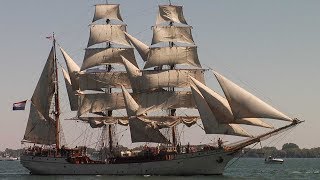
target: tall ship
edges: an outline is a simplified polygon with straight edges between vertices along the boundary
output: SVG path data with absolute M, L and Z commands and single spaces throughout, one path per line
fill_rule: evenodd
M 24 153 L 20 158 L 21 164 L 33 174 L 76 174 L 137 175 L 221 175 L 229 161 L 235 157 L 246 147 L 257 143 L 294 127 L 302 122 L 296 118 L 291 118 L 271 106 L 216 71 L 202 68 L 197 52 L 197 47 L 192 36 L 192 28 L 185 19 L 182 6 L 170 4 L 159 6 L 155 24 L 152 28 L 153 34 L 151 45 L 146 45 L 127 31 L 127 26 L 121 16 L 119 4 L 96 4 L 93 20 L 90 26 L 90 34 L 82 65 L 78 66 L 63 48 L 56 41 L 54 34 L 50 37 L 53 44 L 37 85 L 30 101 L 30 111 L 26 129 L 22 142 L 26 145 Z M 88 153 L 88 146 L 80 144 L 70 145 L 63 141 L 63 123 L 61 123 L 60 96 L 62 89 L 66 89 L 71 110 L 75 115 L 67 118 L 66 120 L 85 124 L 89 128 L 101 132 L 98 149 L 98 155 L 94 156 Z M 208 135 L 215 134 L 216 140 L 206 143 L 191 144 L 186 140 L 182 141 L 184 135 L 183 130 L 198 126 L 200 131 Z M 205 81 L 205 73 L 216 79 L 224 94 L 220 94 L 208 87 Z M 121 127 L 129 133 L 128 140 L 134 146 L 130 148 L 121 145 L 123 138 L 116 135 Z M 266 128 L 257 135 L 253 135 L 240 125 L 253 126 L 257 128 Z M 286 121 L 283 126 L 277 128 L 263 120 L 265 119 Z M 224 135 L 239 136 L 237 141 L 231 143 L 223 142 Z M 58 62 L 57 53 L 59 49 L 67 67 L 60 69 L 62 63 Z M 144 68 L 139 67 L 136 58 L 139 54 L 143 60 Z M 63 74 L 66 88 L 61 88 L 59 74 Z M 188 135 L 197 137 L 196 133 Z

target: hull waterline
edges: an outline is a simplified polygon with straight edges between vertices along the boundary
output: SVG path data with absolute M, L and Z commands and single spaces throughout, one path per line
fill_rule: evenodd
M 29 170 L 31 174 L 49 174 L 88 175 L 221 175 L 223 172 L 228 162 L 235 156 L 235 152 L 227 152 L 223 150 L 216 150 L 214 151 L 200 152 L 185 154 L 179 154 L 173 160 L 155 161 L 139 163 L 104 164 L 75 164 L 68 162 L 65 158 L 41 157 L 26 155 L 22 156 L 20 161 L 23 166 Z

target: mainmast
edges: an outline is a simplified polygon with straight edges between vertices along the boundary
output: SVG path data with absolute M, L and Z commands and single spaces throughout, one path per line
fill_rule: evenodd
M 113 145 L 112 130 L 112 125 L 110 125 L 112 124 L 108 125 L 108 130 L 109 146 L 109 150 L 110 154 L 112 154 L 113 148 L 112 143 Z M 110 64 L 106 65 L 106 68 L 107 72 L 111 72 L 112 68 L 112 66 L 113 65 Z M 107 112 L 107 116 L 110 117 L 112 116 L 112 110 L 108 110 Z M 109 41 L 107 41 L 106 44 L 109 47 L 111 47 L 111 42 Z M 112 88 L 108 88 L 108 92 L 107 93 L 111 94 L 112 92 Z M 106 20 L 106 24 L 109 24 L 110 23 L 110 19 L 107 18 Z M 106 4 L 108 4 L 108 0 L 106 0 Z
M 55 77 L 54 81 L 55 87 L 55 91 L 54 96 L 55 102 L 54 106 L 55 110 L 54 109 L 55 123 L 55 136 L 56 148 L 57 150 L 60 149 L 60 119 L 59 121 L 60 111 L 59 94 L 58 77 L 58 69 L 57 65 L 56 50 L 56 42 L 54 34 L 54 32 L 52 37 L 53 39 L 53 49 L 54 63 Z
M 176 147 L 177 143 L 176 130 L 176 126 L 174 126 L 171 128 L 172 134 L 172 146 L 175 147 Z M 170 109 L 169 117 L 170 116 L 175 116 L 176 114 L 176 109 Z M 169 41 L 168 44 L 169 42 L 169 47 L 173 47 L 174 43 L 173 41 Z M 170 70 L 176 69 L 175 68 L 175 64 L 171 65 L 170 66 Z M 172 88 L 169 88 L 169 91 L 175 91 L 174 87 L 170 87 Z M 169 26 L 172 27 L 173 25 L 173 21 L 170 21 Z M 169 0 L 169 4 L 171 5 L 171 1 Z

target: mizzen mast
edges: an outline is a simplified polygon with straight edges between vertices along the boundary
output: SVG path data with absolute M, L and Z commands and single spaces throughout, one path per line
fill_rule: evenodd
M 55 135 L 56 149 L 58 150 L 60 147 L 60 111 L 59 94 L 58 76 L 58 70 L 56 54 L 56 42 L 54 34 L 54 32 L 52 36 L 53 42 L 53 50 L 54 68 L 55 77 L 54 82 L 55 89 L 54 96 L 54 102 L 55 100 L 54 107 L 55 127 Z

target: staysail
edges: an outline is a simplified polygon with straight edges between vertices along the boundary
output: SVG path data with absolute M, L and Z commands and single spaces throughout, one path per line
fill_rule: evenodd
M 213 72 L 222 88 L 229 103 L 234 116 L 236 119 L 245 118 L 266 118 L 277 119 L 287 121 L 292 121 L 292 119 L 282 113 L 250 93 L 234 83 L 220 74 L 214 71 L 215 72 Z
M 159 130 L 154 128 L 149 124 L 139 117 L 139 116 L 143 114 L 138 114 L 138 112 L 140 108 L 139 106 L 124 87 L 122 87 L 122 90 L 126 107 L 127 112 L 129 119 L 129 123 L 131 135 L 131 140 L 133 143 L 136 142 L 146 142 L 165 143 L 169 143 L 167 139 L 163 136 Z
M 249 118 L 235 119 L 233 115 L 230 107 L 227 100 L 223 97 L 203 84 L 197 80 L 191 77 L 190 77 L 197 88 L 201 93 L 204 98 L 208 104 L 211 110 L 219 123 L 226 123 L 243 124 L 257 126 L 268 128 L 272 128 L 272 126 L 266 123 L 259 119 L 255 118 Z
M 65 69 L 62 68 L 62 70 L 65 82 L 68 95 L 70 106 L 71 111 L 77 111 L 79 107 L 78 100 L 78 96 L 76 94 L 77 92 L 73 90 L 72 85 L 69 74 L 68 73 Z
M 149 46 L 148 46 L 142 42 L 140 41 L 136 38 L 125 32 L 124 32 L 125 34 L 136 49 L 144 61 L 147 61 L 149 50 Z
M 68 74 L 70 78 L 70 83 L 71 81 L 73 91 L 79 90 L 79 80 L 77 74 L 79 73 L 80 69 L 80 68 L 74 61 L 66 52 L 62 47 L 59 47 L 62 54 L 65 60 L 67 66 L 68 72 Z
M 211 110 L 209 106 L 200 92 L 197 88 L 192 85 L 191 84 L 192 93 L 196 103 L 206 134 L 222 134 L 239 136 L 250 137 L 250 135 L 243 129 L 238 125 L 236 124 L 223 124 L 218 122 L 215 116 Z

